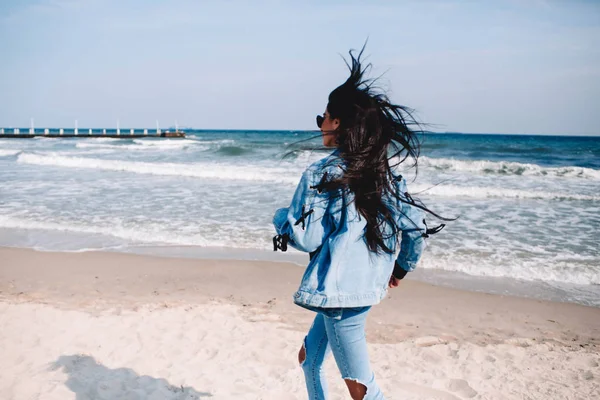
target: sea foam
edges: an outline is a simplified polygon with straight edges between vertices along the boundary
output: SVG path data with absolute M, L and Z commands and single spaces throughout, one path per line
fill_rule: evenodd
M 501 161 L 501 162 L 477 160 L 461 160 L 449 158 L 432 158 L 424 156 L 419 158 L 419 165 L 445 171 L 454 171 L 469 172 L 481 174 L 512 175 L 526 175 L 571 178 L 583 178 L 595 180 L 600 180 L 600 170 L 588 168 L 571 166 L 557 167 L 545 167 L 535 164 Z
M 20 150 L 14 150 L 4 149 L 0 149 L 0 157 L 4 157 L 13 156 L 18 154 L 22 151 Z
M 84 169 L 90 169 L 110 171 L 119 171 L 132 173 L 158 175 L 189 177 L 213 179 L 272 182 L 294 184 L 298 182 L 298 177 L 287 174 L 285 169 L 251 166 L 240 167 L 235 165 L 212 163 L 194 163 L 190 164 L 166 163 L 158 163 L 101 159 L 82 157 L 72 157 L 53 155 L 51 156 L 25 153 L 18 156 L 18 163 Z

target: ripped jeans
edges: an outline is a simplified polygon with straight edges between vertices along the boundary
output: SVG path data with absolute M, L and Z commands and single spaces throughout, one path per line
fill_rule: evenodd
M 318 313 L 304 341 L 304 346 L 306 357 L 301 365 L 304 372 L 308 392 L 310 400 L 320 400 L 327 399 L 327 385 L 322 367 L 324 360 L 332 352 L 343 379 L 353 380 L 364 385 L 367 389 L 365 400 L 377 400 L 384 399 L 383 395 L 375 380 L 374 374 L 370 367 L 365 332 L 365 325 L 368 312 L 371 307 L 323 309 L 312 309 Z

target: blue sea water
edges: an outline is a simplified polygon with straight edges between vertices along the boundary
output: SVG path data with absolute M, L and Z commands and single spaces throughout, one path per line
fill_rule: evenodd
M 282 159 L 290 144 L 310 138 L 315 133 L 282 131 L 208 131 L 188 130 L 186 139 L 143 138 L 137 139 L 79 138 L 0 139 L 0 245 L 64 251 L 109 250 L 180 256 L 217 256 L 305 260 L 299 253 L 273 254 L 271 217 L 275 208 L 287 206 L 305 166 L 327 154 L 319 151 L 300 151 Z M 410 191 L 440 215 L 460 218 L 430 239 L 416 278 L 473 289 L 557 299 L 600 306 L 600 137 L 446 134 L 424 134 L 417 175 L 412 168 L 404 172 Z

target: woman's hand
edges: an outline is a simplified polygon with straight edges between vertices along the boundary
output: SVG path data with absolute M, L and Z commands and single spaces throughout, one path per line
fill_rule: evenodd
M 398 286 L 400 282 L 399 278 L 398 280 L 393 274 L 390 278 L 388 286 L 390 288 L 394 288 Z

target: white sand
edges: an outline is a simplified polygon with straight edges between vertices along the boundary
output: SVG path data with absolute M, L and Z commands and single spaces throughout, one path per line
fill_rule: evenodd
M 98 295 L 102 290 L 90 288 L 81 276 L 75 280 L 55 263 L 65 266 L 71 261 L 93 265 L 95 257 L 102 261 L 121 260 L 133 269 L 147 267 L 143 275 L 153 274 L 150 262 L 163 263 L 163 269 L 185 261 L 131 256 L 48 254 L 0 248 L 0 400 L 66 399 L 306 399 L 304 380 L 297 362 L 297 352 L 312 315 L 286 306 L 288 299 L 243 303 L 220 296 L 202 302 L 190 295 L 191 302 L 178 296 L 155 296 L 154 300 L 134 301 L 114 285 L 98 286 L 111 295 Z M 598 309 L 470 293 L 462 293 L 472 301 L 465 303 L 456 315 L 471 314 L 469 321 L 478 321 L 476 326 L 440 330 L 438 335 L 430 335 L 431 330 L 446 320 L 449 327 L 461 327 L 461 320 L 436 306 L 435 293 L 442 297 L 450 293 L 441 288 L 417 286 L 431 293 L 430 313 L 414 321 L 426 325 L 423 334 L 413 326 L 405 326 L 410 334 L 398 335 L 399 328 L 389 310 L 387 318 L 378 316 L 369 319 L 368 338 L 376 338 L 370 346 L 370 354 L 377 379 L 388 399 L 600 399 L 600 357 L 598 343 Z M 549 307 L 555 310 L 555 317 L 544 326 L 538 320 L 530 330 L 528 321 L 510 320 L 498 330 L 493 315 L 472 315 L 477 303 L 494 302 L 515 302 L 530 310 L 537 304 L 541 315 Z M 331 358 L 327 367 L 332 400 L 350 398 Z M 123 283 L 135 293 L 140 283 L 129 278 Z M 67 285 L 72 291 L 62 290 L 62 298 L 51 290 L 59 284 Z M 37 279 L 54 266 L 55 278 Z M 48 260 L 48 265 L 31 266 L 39 257 Z M 205 273 L 198 272 L 197 282 L 211 280 Z M 177 291 L 195 284 L 188 279 Z M 27 268 L 37 269 L 39 275 L 32 277 Z M 228 286 L 221 282 L 220 292 L 226 293 Z M 100 280 L 93 273 L 89 281 Z M 144 282 L 148 291 L 156 289 Z M 302 317 L 290 319 L 298 311 Z M 581 316 L 566 315 L 566 310 Z M 275 277 L 270 285 L 279 285 Z M 218 279 L 210 285 L 219 286 Z

